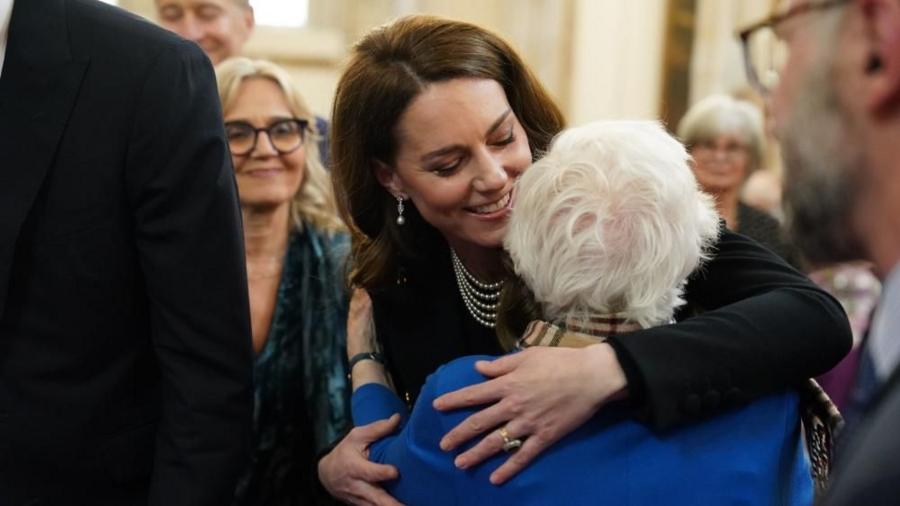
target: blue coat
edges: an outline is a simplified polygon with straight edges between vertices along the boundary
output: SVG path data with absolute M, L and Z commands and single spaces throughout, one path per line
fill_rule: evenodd
M 432 401 L 440 395 L 484 380 L 474 369 L 475 361 L 493 357 L 467 356 L 447 364 L 429 377 L 410 416 L 397 395 L 379 384 L 362 385 L 353 395 L 353 414 L 355 425 L 363 425 L 398 412 L 405 416 L 398 432 L 370 446 L 370 460 L 397 466 L 401 477 L 385 485 L 388 492 L 407 505 L 503 505 L 507 504 L 624 505 L 807 505 L 812 503 L 813 486 L 800 432 L 797 394 L 790 392 L 765 397 L 747 406 L 706 421 L 658 434 L 630 418 L 626 409 L 609 406 L 577 430 L 552 446 L 517 476 L 500 487 L 489 484 L 488 477 L 507 457 L 501 454 L 466 472 L 453 467 L 453 459 L 462 451 L 442 452 L 438 445 L 440 438 L 474 410 L 440 413 L 432 408 Z

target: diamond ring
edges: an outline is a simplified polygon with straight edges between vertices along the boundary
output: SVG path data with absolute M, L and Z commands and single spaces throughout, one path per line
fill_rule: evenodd
M 511 438 L 508 433 L 506 426 L 502 426 L 498 431 L 499 434 L 503 440 L 503 444 L 502 449 L 506 452 L 510 452 L 515 450 L 521 447 L 523 442 L 521 438 Z

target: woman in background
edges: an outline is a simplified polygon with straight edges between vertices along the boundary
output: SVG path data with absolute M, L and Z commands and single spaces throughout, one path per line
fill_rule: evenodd
M 715 197 L 718 212 L 725 221 L 728 228 L 756 240 L 790 262 L 796 264 L 795 254 L 783 235 L 779 222 L 772 215 L 741 202 L 740 197 L 743 186 L 751 174 L 759 169 L 764 158 L 765 144 L 762 113 L 754 104 L 724 95 L 714 95 L 701 100 L 689 109 L 678 125 L 678 136 L 687 146 L 694 159 L 694 172 L 702 188 Z
M 339 436 L 349 422 L 347 371 L 344 357 L 347 305 L 343 268 L 349 239 L 337 215 L 331 183 L 320 161 L 313 115 L 285 72 L 270 62 L 237 58 L 220 63 L 216 71 L 226 130 L 236 176 L 243 219 L 255 365 L 255 454 L 237 488 L 236 504 L 256 506 L 318 504 L 323 501 L 315 474 L 315 455 Z

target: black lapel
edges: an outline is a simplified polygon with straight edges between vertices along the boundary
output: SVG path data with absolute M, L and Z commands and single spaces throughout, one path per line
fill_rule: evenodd
M 3 314 L 14 253 L 20 229 L 33 203 L 48 169 L 54 160 L 57 148 L 80 87 L 87 64 L 72 57 L 69 47 L 69 34 L 65 0 L 15 0 L 10 23 L 6 59 L 0 80 L 0 317 Z

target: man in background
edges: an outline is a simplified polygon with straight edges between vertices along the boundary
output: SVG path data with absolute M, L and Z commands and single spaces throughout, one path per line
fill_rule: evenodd
M 230 57 L 243 55 L 243 49 L 255 27 L 255 16 L 249 0 L 155 0 L 159 24 L 184 38 L 195 42 L 203 49 L 214 65 Z M 316 129 L 319 136 L 318 146 L 321 159 L 324 165 L 328 168 L 329 152 L 328 132 L 329 125 L 326 119 L 316 115 Z
M 236 479 L 250 458 L 252 351 L 240 215 L 212 68 L 198 47 L 121 10 L 93 0 L 0 0 L 0 357 L 0 505 L 218 506 L 232 502 Z
M 203 50 L 215 66 L 229 57 L 240 55 L 255 26 L 254 12 L 248 0 L 156 0 L 157 15 L 161 25 L 187 39 L 196 42 Z
M 767 90 L 759 77 L 762 72 L 751 72 L 751 78 L 763 92 L 770 91 L 777 133 L 783 144 L 786 213 L 794 241 L 812 261 L 871 260 L 884 283 L 884 292 L 863 349 L 856 389 L 862 404 L 861 421 L 849 430 L 849 439 L 841 448 L 826 505 L 861 505 L 896 504 L 900 495 L 900 358 L 900 141 L 900 0 L 798 0 L 752 32 L 772 28 L 786 46 L 789 55 L 775 90 Z M 753 33 L 746 31 L 749 61 L 762 61 L 753 54 Z

